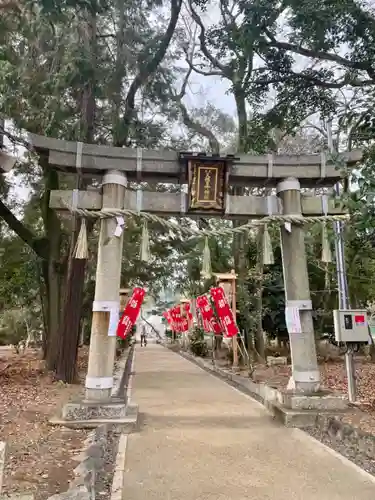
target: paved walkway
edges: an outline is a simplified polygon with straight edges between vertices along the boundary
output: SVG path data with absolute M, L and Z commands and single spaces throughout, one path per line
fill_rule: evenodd
M 301 431 L 282 427 L 273 421 L 261 405 L 178 355 L 158 345 L 150 344 L 145 348 L 137 347 L 135 358 L 135 373 L 132 398 L 139 406 L 141 424 L 140 432 L 129 436 L 126 457 L 126 468 L 123 500 L 245 500 L 375 500 L 375 483 L 355 467 L 347 463 Z

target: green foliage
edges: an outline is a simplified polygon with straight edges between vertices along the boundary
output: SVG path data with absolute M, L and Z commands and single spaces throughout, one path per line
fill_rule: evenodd
M 31 311 L 25 308 L 19 308 L 15 309 L 6 309 L 0 316 L 0 345 L 7 345 L 12 344 L 17 346 L 19 342 L 24 341 L 29 337 L 29 340 L 35 341 L 39 341 L 39 338 L 41 330 L 41 326 L 39 318 L 36 311 Z
M 203 357 L 207 356 L 208 352 L 207 344 L 205 340 L 204 331 L 201 327 L 195 327 L 191 332 L 189 336 L 189 347 L 191 351 L 194 355 L 199 357 Z

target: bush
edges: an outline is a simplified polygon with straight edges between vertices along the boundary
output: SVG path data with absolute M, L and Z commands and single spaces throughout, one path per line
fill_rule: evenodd
M 200 357 L 204 357 L 208 355 L 208 350 L 204 335 L 204 330 L 196 326 L 192 331 L 189 337 L 189 347 L 191 352 L 196 356 Z
M 26 340 L 27 336 L 27 329 L 26 316 L 25 312 L 21 309 L 10 309 L 2 313 L 0 317 L 0 340 L 1 344 L 6 345 L 12 344 L 13 345 L 18 345 L 22 341 Z

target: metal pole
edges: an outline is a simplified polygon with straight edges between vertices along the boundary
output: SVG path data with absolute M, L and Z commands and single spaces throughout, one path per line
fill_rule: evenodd
M 231 285 L 232 289 L 232 304 L 233 316 L 235 323 L 236 321 L 237 312 L 236 297 L 236 279 L 235 270 L 232 270 L 233 277 Z M 238 356 L 238 342 L 237 335 L 236 335 L 232 337 L 233 347 L 233 368 L 232 366 L 233 371 L 238 371 L 238 363 L 239 365 Z
M 344 244 L 343 235 L 343 223 L 339 221 L 334 222 L 335 242 L 336 267 L 340 309 L 350 309 L 347 278 L 345 264 Z M 356 398 L 356 385 L 354 359 L 354 353 L 353 348 L 349 345 L 347 345 L 347 351 L 345 354 L 345 362 L 348 387 L 348 398 L 351 403 L 355 402 Z M 332 122 L 327 120 L 327 140 L 329 150 L 332 154 L 335 150 L 332 138 Z M 339 196 L 341 191 L 339 182 L 334 187 L 335 194 Z

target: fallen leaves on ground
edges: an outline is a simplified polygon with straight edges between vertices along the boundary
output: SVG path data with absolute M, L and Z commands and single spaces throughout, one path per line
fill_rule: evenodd
M 357 402 L 355 407 L 342 419 L 346 422 L 354 425 L 364 431 L 375 434 L 375 364 L 368 361 L 363 357 L 357 357 L 355 361 L 355 367 L 357 387 Z M 327 362 L 320 364 L 321 379 L 323 388 L 346 395 L 347 393 L 347 381 L 345 365 L 343 358 L 336 361 Z M 286 388 L 291 372 L 291 367 L 284 365 L 268 366 L 258 364 L 255 368 L 251 378 L 256 382 L 262 382 L 274 387 L 281 389 Z
M 44 364 L 38 357 L 38 353 L 33 351 L 18 356 L 8 349 L 0 349 L 0 440 L 7 442 L 7 454 L 3 487 L 4 493 L 27 492 L 34 493 L 36 500 L 44 500 L 53 494 L 67 489 L 77 462 L 74 458 L 83 447 L 83 442 L 89 432 L 85 430 L 74 430 L 50 426 L 48 422 L 51 417 L 57 414 L 64 403 L 82 394 L 82 384 L 68 385 L 54 381 L 52 376 L 44 369 Z M 79 354 L 78 366 L 81 376 L 85 371 L 87 364 L 87 348 L 82 348 Z

